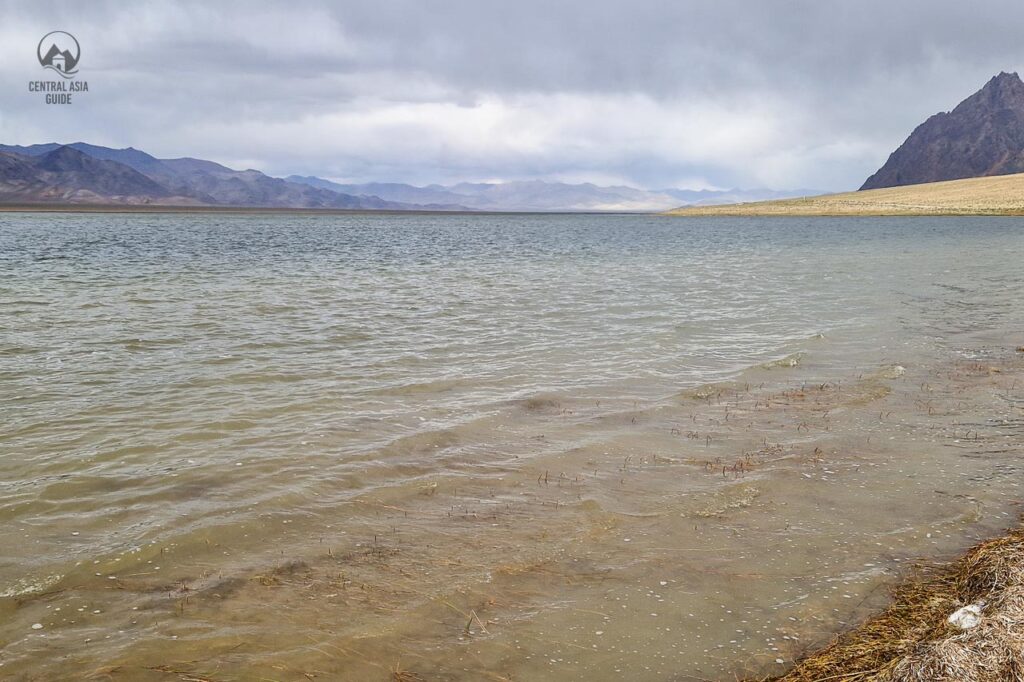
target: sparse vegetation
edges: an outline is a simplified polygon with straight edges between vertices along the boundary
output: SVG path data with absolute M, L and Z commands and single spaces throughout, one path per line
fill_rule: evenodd
M 1024 215 L 1024 174 L 967 179 L 783 200 L 714 206 L 684 207 L 668 212 L 669 215 L 695 216 L 831 216 L 852 215 L 871 216 L 920 215 Z
M 1000 682 L 1024 680 L 1024 529 L 1024 524 L 1002 537 L 979 544 L 949 566 L 910 579 L 895 590 L 893 603 L 888 609 L 850 632 L 837 638 L 831 645 L 801 661 L 787 674 L 769 679 L 775 682 L 816 682 L 824 680 L 843 680 L 849 682 L 921 682 L 943 680 L 962 682 Z M 982 604 L 980 622 L 974 627 L 962 630 L 948 621 L 950 615 L 970 604 Z

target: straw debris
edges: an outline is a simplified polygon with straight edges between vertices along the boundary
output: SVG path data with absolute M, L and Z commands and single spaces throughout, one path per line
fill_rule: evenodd
M 777 682 L 819 682 L 827 679 L 848 682 L 1024 682 L 1024 529 L 1024 524 L 1003 536 L 977 545 L 952 564 L 910 579 L 895 589 L 892 606 L 850 632 L 840 636 L 824 649 L 802 660 L 789 673 L 768 679 Z M 977 625 L 965 630 L 949 622 L 950 615 L 971 604 L 983 604 Z

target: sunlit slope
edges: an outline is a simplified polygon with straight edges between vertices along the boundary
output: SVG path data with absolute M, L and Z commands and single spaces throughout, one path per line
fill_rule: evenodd
M 845 215 L 1024 215 L 1024 173 L 1018 174 L 957 180 L 792 199 L 714 206 L 684 207 L 670 211 L 669 215 L 724 215 L 735 216 L 790 215 L 818 216 Z

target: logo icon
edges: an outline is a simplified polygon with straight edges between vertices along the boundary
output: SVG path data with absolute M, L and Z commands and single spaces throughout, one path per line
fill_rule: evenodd
M 38 60 L 43 67 L 57 71 L 63 78 L 70 78 L 77 73 L 77 67 L 80 57 L 80 47 L 76 38 L 67 32 L 61 31 L 54 31 L 44 35 L 37 48 Z

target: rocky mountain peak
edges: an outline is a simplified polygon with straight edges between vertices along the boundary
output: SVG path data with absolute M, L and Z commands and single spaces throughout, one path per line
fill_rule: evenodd
M 862 190 L 948 180 L 1024 172 L 1024 85 L 1017 73 L 1002 72 L 988 81 L 981 89 L 963 101 L 951 111 L 934 115 L 915 129 L 903 144 L 892 154 L 884 165 L 863 184 Z

